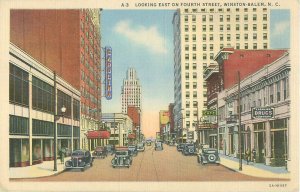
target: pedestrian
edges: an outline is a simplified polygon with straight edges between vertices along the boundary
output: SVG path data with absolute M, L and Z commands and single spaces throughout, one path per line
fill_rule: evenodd
M 255 164 L 256 162 L 256 149 L 252 149 L 253 161 Z
M 251 153 L 249 147 L 246 151 L 245 155 L 247 163 L 248 166 L 249 162 L 249 161 L 251 157 Z
M 59 151 L 60 155 L 59 153 L 60 156 L 61 164 L 65 163 L 64 162 L 64 160 L 65 152 L 63 148 Z

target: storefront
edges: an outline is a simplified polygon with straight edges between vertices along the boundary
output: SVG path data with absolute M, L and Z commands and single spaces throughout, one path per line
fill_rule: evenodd
M 105 130 L 97 130 L 95 131 L 89 131 L 88 130 L 87 135 L 89 146 L 89 150 L 93 150 L 98 146 L 104 146 L 108 144 L 108 140 L 110 137 L 110 132 L 109 132 Z

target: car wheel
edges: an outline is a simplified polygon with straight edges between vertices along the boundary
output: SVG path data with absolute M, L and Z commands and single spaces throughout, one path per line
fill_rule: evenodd
M 90 164 L 91 168 L 93 165 L 92 161 Z
M 115 168 L 114 164 L 112 167 Z
M 84 168 L 81 168 L 81 172 L 85 171 L 84 170 Z

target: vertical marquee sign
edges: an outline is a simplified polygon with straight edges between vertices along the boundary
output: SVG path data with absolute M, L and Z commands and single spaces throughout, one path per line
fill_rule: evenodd
M 107 100 L 113 99 L 112 98 L 112 48 L 107 46 L 105 48 L 105 96 Z

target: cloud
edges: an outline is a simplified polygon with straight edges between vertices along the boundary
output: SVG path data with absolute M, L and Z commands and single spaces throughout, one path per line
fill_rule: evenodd
M 273 33 L 274 37 L 275 36 L 283 35 L 285 32 L 286 34 L 286 32 L 290 26 L 290 25 L 289 21 L 281 21 L 276 24 L 275 25 Z
M 153 53 L 163 54 L 167 53 L 167 49 L 165 44 L 164 39 L 159 33 L 156 26 L 149 26 L 148 28 L 142 25 L 134 26 L 131 21 L 128 20 L 124 20 L 117 23 L 114 28 L 114 31 L 124 36 L 130 40 L 131 41 L 141 46 L 143 46 Z

